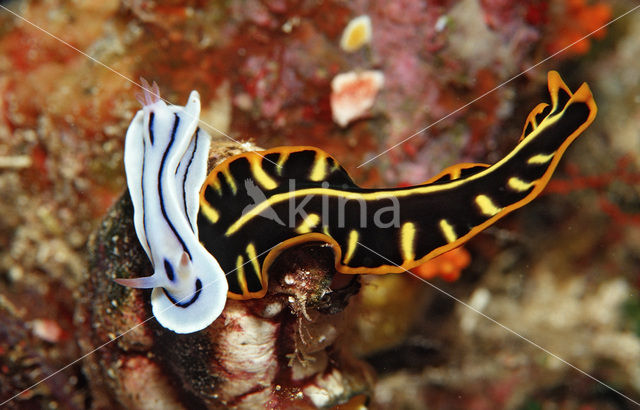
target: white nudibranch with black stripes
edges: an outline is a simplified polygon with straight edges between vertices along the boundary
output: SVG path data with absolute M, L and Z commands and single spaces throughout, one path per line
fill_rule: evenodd
M 135 116 L 126 133 L 124 160 L 128 187 L 134 210 L 134 225 L 139 240 L 150 260 L 154 270 L 153 275 L 134 279 L 115 279 L 119 284 L 136 288 L 153 288 L 151 300 L 153 314 L 161 325 L 177 333 L 191 333 L 205 328 L 219 316 L 226 304 L 228 284 L 224 273 L 216 259 L 203 247 L 198 238 L 197 216 L 199 209 L 199 192 L 206 177 L 208 155 L 211 137 L 198 126 L 200 107 L 200 96 L 195 90 L 191 93 L 186 106 L 167 105 L 159 97 L 158 87 L 155 82 L 151 92 L 145 81 L 145 90 L 140 101 L 144 107 Z

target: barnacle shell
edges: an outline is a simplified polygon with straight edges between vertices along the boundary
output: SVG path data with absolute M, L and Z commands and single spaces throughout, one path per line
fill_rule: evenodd
M 111 339 L 116 339 L 88 357 L 85 366 L 97 407 L 156 408 L 190 408 L 194 406 L 210 408 L 305 408 L 330 407 L 369 394 L 373 381 L 369 367 L 352 356 L 345 331 L 350 313 L 349 299 L 359 288 L 358 278 L 354 277 L 347 285 L 337 290 L 330 289 L 334 273 L 331 249 L 318 244 L 290 250 L 272 265 L 269 291 L 264 298 L 245 301 L 229 300 L 220 318 L 203 331 L 185 335 L 177 334 L 162 327 L 151 316 L 148 292 L 121 287 L 112 280 L 117 277 L 146 276 L 152 269 L 136 237 L 132 221 L 132 207 L 129 196 L 126 192 L 108 214 L 90 242 L 90 267 L 83 292 L 83 312 L 79 321 L 85 325 L 81 344 L 88 353 Z M 247 148 L 214 141 L 210 159 L 210 165 Z

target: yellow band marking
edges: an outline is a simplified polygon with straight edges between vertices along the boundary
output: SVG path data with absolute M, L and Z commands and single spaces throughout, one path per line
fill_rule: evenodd
M 310 179 L 313 181 L 321 181 L 325 178 L 327 166 L 326 158 L 322 155 L 317 152 L 313 167 L 310 174 Z
M 545 164 L 549 162 L 554 156 L 556 152 L 549 154 L 538 154 L 531 157 L 527 160 L 528 165 L 529 164 Z
M 201 198 L 200 205 L 200 210 L 210 222 L 215 223 L 219 220 L 219 214 L 217 210 L 210 206 L 210 205 L 206 200 L 202 199 Z
M 537 120 L 537 116 L 543 112 L 545 108 L 550 105 L 546 103 L 540 103 L 532 110 L 525 121 L 525 125 L 523 129 L 523 132 L 519 141 L 522 141 L 525 137 L 533 132 L 539 125 Z M 529 134 L 525 134 L 529 125 L 531 125 L 531 131 Z M 543 122 L 548 116 L 543 117 L 541 122 Z
M 234 195 L 237 193 L 237 187 L 235 183 L 235 181 L 228 168 L 227 169 L 226 167 L 222 169 L 222 172 L 228 184 L 231 188 Z
M 245 275 L 244 266 L 244 259 L 242 255 L 238 255 L 238 257 L 236 263 L 236 273 L 238 280 L 240 286 L 243 293 L 244 294 L 248 293 L 248 289 Z
M 276 203 L 287 201 L 291 198 L 302 197 L 308 195 L 324 195 L 356 200 L 375 200 L 392 197 L 401 198 L 418 194 L 426 194 L 454 189 L 467 183 L 481 179 L 499 169 L 526 147 L 529 143 L 520 143 L 511 152 L 496 163 L 482 171 L 465 178 L 461 178 L 448 182 L 435 185 L 423 185 L 399 191 L 381 190 L 376 192 L 362 193 L 322 188 L 309 188 L 273 195 L 236 220 L 228 229 L 225 235 L 229 236 L 239 230 L 245 223 Z M 592 107 L 589 118 L 563 142 L 561 146 L 554 154 L 550 154 L 551 163 L 543 176 L 538 180 L 543 182 L 537 185 L 536 189 L 545 185 L 554 169 L 560 157 L 572 141 L 592 122 L 595 115 L 595 105 L 587 88 L 581 89 L 585 94 L 584 98 L 588 98 Z M 532 141 L 548 127 L 557 122 L 564 114 L 565 109 L 552 117 L 546 117 L 535 130 L 528 135 L 526 141 Z M 520 207 L 528 202 L 540 192 L 535 190 L 527 195 L 527 202 L 523 199 L 517 202 Z M 536 156 L 529 159 L 529 164 Z
M 287 160 L 289 156 L 289 152 L 285 151 L 285 152 L 280 153 L 277 163 L 276 171 L 279 176 L 281 176 L 284 165 Z
M 221 185 L 219 180 L 218 177 L 219 174 L 217 174 L 209 181 L 208 182 L 210 186 L 211 184 L 218 194 L 218 195 L 222 195 Z
M 496 206 L 493 202 L 488 196 L 482 194 L 475 197 L 475 201 L 479 208 L 482 213 L 486 216 L 492 216 L 500 212 L 502 208 Z
M 259 162 L 260 157 L 256 157 L 251 163 L 251 171 L 254 177 L 261 186 L 267 190 L 271 190 L 277 187 L 277 183 L 266 173 Z
M 391 198 L 401 198 L 412 195 L 430 193 L 453 188 L 479 175 L 475 174 L 467 179 L 457 180 L 453 182 L 438 185 L 424 186 L 398 191 L 386 191 L 382 190 L 377 192 L 369 193 L 350 192 L 336 189 L 318 188 L 310 188 L 277 194 L 270 197 L 256 206 L 236 220 L 227 230 L 225 235 L 230 236 L 236 232 L 247 222 L 261 213 L 266 209 L 281 202 L 288 201 L 292 198 L 301 198 L 308 195 L 313 196 L 320 196 L 339 197 L 351 200 L 361 201 L 374 200 L 379 200 Z
M 246 250 L 247 254 L 248 257 L 251 262 L 256 274 L 259 278 L 261 283 L 262 283 L 261 271 L 258 260 L 256 254 L 255 245 L 251 241 L 247 246 Z
M 344 265 L 347 265 L 351 259 L 355 250 L 358 241 L 359 235 L 358 231 L 356 230 L 351 230 L 349 234 L 347 249 L 343 261 Z
M 415 224 L 411 222 L 407 222 L 402 225 L 401 230 L 401 250 L 403 257 L 405 261 L 410 261 L 415 260 L 414 244 L 415 240 L 415 235 L 416 231 Z
M 333 159 L 329 159 L 332 165 L 331 166 L 329 172 L 332 173 L 339 170 L 340 169 L 340 165 L 334 160 Z
M 303 234 L 308 233 L 319 223 L 320 219 L 320 217 L 316 214 L 312 213 L 307 216 L 296 229 L 296 233 Z
M 534 182 L 526 182 L 516 177 L 511 177 L 508 181 L 507 185 L 511 189 L 518 192 L 523 192 L 529 190 L 534 184 Z
M 425 182 L 422 185 L 430 184 L 436 181 L 441 181 L 448 176 L 450 181 L 460 178 L 463 170 L 476 167 L 481 168 L 487 168 L 491 165 L 480 163 L 461 163 L 446 168 L 438 174 Z
M 454 242 L 457 240 L 457 236 L 452 226 L 447 220 L 443 219 L 441 219 L 439 223 L 439 228 L 440 226 L 441 231 L 445 238 L 449 243 Z

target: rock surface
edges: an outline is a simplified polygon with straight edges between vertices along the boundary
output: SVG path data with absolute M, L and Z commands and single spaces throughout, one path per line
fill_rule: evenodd
M 115 283 L 114 278 L 146 276 L 152 272 L 152 268 L 136 237 L 132 219 L 133 208 L 126 192 L 107 215 L 89 245 L 89 268 L 82 292 L 82 310 L 78 317 L 81 328 L 80 343 L 86 353 L 101 348 L 86 359 L 84 369 L 89 378 L 94 405 L 99 408 L 191 408 L 196 407 L 249 409 L 266 406 L 273 408 L 305 408 L 328 407 L 347 402 L 354 397 L 371 394 L 373 379 L 369 366 L 354 357 L 346 340 L 348 296 L 358 291 L 358 278 L 354 277 L 343 289 L 331 290 L 334 272 L 331 248 L 310 245 L 287 252 L 272 266 L 268 293 L 263 299 L 243 301 L 228 300 L 222 315 L 207 329 L 193 334 L 181 335 L 165 329 L 152 318 L 149 301 L 150 292 L 125 288 Z M 211 153 L 212 165 L 239 151 L 238 147 L 218 142 Z

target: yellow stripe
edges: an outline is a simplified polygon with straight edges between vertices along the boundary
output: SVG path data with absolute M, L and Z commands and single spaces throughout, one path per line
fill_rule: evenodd
M 522 134 L 519 140 L 521 142 L 527 135 L 524 133 L 527 131 L 527 127 L 531 124 L 531 131 L 533 131 L 537 128 L 539 124 L 536 118 L 545 108 L 550 105 L 546 103 L 540 103 L 532 110 L 526 119 Z M 549 116 L 547 115 L 542 119 L 541 123 Z
M 218 195 L 222 195 L 222 192 L 220 182 L 218 178 L 218 175 L 220 174 L 217 174 L 209 181 L 208 182 L 210 186 L 211 184 L 218 194 Z
M 527 160 L 528 165 L 529 164 L 545 164 L 549 162 L 553 157 L 556 153 L 552 153 L 550 154 L 538 154 L 531 157 Z
M 252 161 L 251 162 L 251 170 L 254 177 L 262 187 L 268 190 L 273 189 L 277 187 L 277 183 L 270 177 L 268 175 L 263 169 L 261 165 L 258 161 L 259 157 Z
M 224 168 L 223 167 L 222 172 L 229 186 L 231 187 L 233 194 L 237 194 L 237 187 L 233 178 L 228 168 Z
M 210 222 L 215 223 L 219 220 L 219 214 L 217 210 L 210 206 L 208 202 L 206 200 L 202 199 L 201 198 L 200 205 L 200 210 Z
M 320 220 L 320 217 L 316 214 L 312 213 L 307 216 L 296 229 L 296 233 L 303 234 L 311 232 L 312 228 L 313 228 L 317 225 Z
M 347 265 L 351 259 L 355 250 L 358 241 L 359 235 L 359 234 L 357 230 L 351 230 L 349 234 L 347 250 L 343 259 L 343 264 Z
M 511 177 L 508 181 L 508 187 L 514 190 L 519 192 L 523 192 L 531 188 L 534 184 L 534 182 L 526 182 L 516 177 Z
M 449 243 L 456 241 L 457 237 L 453 228 L 448 222 L 447 220 L 443 219 L 441 219 L 439 223 L 439 228 L 440 226 L 441 231 L 445 238 Z
M 251 262 L 256 274 L 260 280 L 261 284 L 262 282 L 262 278 L 261 271 L 258 260 L 256 254 L 255 245 L 251 241 L 247 246 L 246 250 L 247 254 L 248 257 Z
M 464 170 L 475 167 L 480 167 L 487 168 L 491 165 L 480 163 L 461 163 L 446 168 L 438 174 L 424 182 L 422 185 L 430 184 L 436 181 L 442 181 L 442 179 L 448 176 L 450 180 L 458 179 L 461 175 L 461 171 Z
M 415 236 L 416 231 L 415 224 L 411 222 L 407 222 L 402 225 L 401 232 L 401 250 L 405 261 L 410 261 L 415 260 L 414 246 Z
M 453 169 L 451 171 L 450 175 L 450 179 L 452 180 L 460 178 L 462 169 L 462 166 L 466 164 L 459 164 L 459 166 L 457 166 Z
M 236 220 L 228 229 L 224 235 L 229 236 L 237 231 L 247 222 L 268 208 L 280 202 L 288 201 L 293 198 L 303 197 L 309 195 L 337 197 L 341 197 L 346 199 L 360 201 L 373 200 L 377 200 L 394 197 L 399 198 L 416 194 L 421 194 L 435 192 L 454 188 L 469 179 L 465 179 L 439 185 L 427 186 L 421 186 L 411 189 L 400 191 L 381 191 L 369 193 L 362 193 L 323 188 L 310 188 L 277 194 L 270 197 L 256 206 Z
M 497 207 L 489 197 L 483 194 L 476 196 L 475 201 L 479 208 L 482 213 L 486 216 L 492 216 L 496 214 L 501 211 L 501 208 Z
M 383 198 L 400 198 L 417 194 L 427 194 L 449 190 L 484 177 L 502 166 L 534 140 L 535 136 L 559 120 L 563 116 L 564 111 L 551 117 L 547 117 L 537 128 L 528 135 L 525 141 L 519 144 L 507 155 L 495 164 L 482 171 L 465 178 L 456 179 L 450 182 L 434 185 L 426 185 L 400 191 L 381 191 L 365 193 L 352 192 L 322 188 L 311 188 L 277 194 L 272 196 L 255 207 L 235 221 L 228 229 L 225 235 L 229 236 L 239 230 L 245 223 L 261 213 L 267 208 L 279 202 L 287 201 L 291 198 L 310 195 L 342 197 L 346 199 L 359 200 L 377 200 Z M 555 152 L 561 155 L 580 132 L 586 128 L 584 124 L 569 137 L 565 140 L 560 148 Z M 552 170 L 548 169 L 540 180 L 548 180 Z M 538 193 L 533 191 L 529 195 Z M 592 110 L 591 117 L 595 116 Z
M 236 263 L 236 270 L 233 274 L 237 275 L 238 281 L 240 286 L 243 293 L 244 294 L 248 293 L 248 289 L 245 275 L 244 266 L 244 258 L 240 255 L 239 254 Z
M 284 165 L 287 160 L 289 156 L 289 152 L 281 152 L 277 164 L 276 171 L 279 176 L 281 176 Z
M 280 202 L 288 201 L 292 198 L 303 197 L 309 195 L 337 197 L 358 201 L 377 200 L 389 198 L 400 198 L 410 196 L 416 194 L 425 194 L 453 189 L 471 180 L 478 178 L 478 175 L 486 175 L 486 170 L 467 178 L 436 185 L 420 186 L 410 189 L 399 191 L 387 191 L 381 190 L 376 192 L 364 193 L 346 191 L 323 188 L 310 188 L 277 194 L 270 197 L 256 206 L 236 220 L 226 231 L 225 235 L 229 236 L 237 231 L 247 222 L 256 216 L 261 214 L 264 210 Z
M 329 232 L 328 226 L 327 225 L 323 225 L 322 230 L 324 234 L 330 237 L 331 237 L 330 233 Z
M 312 170 L 310 174 L 310 179 L 313 181 L 321 181 L 325 178 L 327 165 L 325 156 L 321 155 L 322 154 L 317 153 L 315 159 L 314 165 Z

